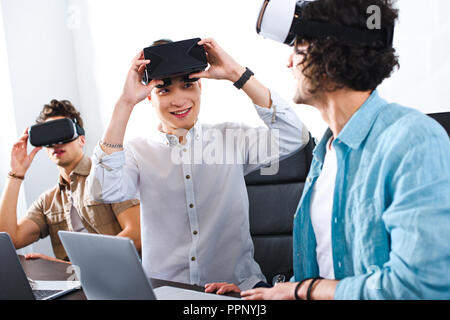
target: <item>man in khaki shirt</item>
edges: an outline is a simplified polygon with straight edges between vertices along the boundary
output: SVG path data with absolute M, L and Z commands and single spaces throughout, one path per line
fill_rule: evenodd
M 51 189 L 43 193 L 32 205 L 29 209 L 26 217 L 17 222 L 17 203 L 21 184 L 36 154 L 42 147 L 34 148 L 28 155 L 27 151 L 28 133 L 28 128 L 14 145 L 11 154 L 11 168 L 0 202 L 0 232 L 8 232 L 17 249 L 27 246 L 41 238 L 50 237 L 56 259 L 48 257 L 42 254 L 28 254 L 26 258 L 42 258 L 52 260 L 67 261 L 68 257 L 61 243 L 57 231 L 62 230 L 95 233 L 128 237 L 134 241 L 136 248 L 140 251 L 141 243 L 140 239 L 139 200 L 136 199 L 112 204 L 104 204 L 92 201 L 85 190 L 86 180 L 91 168 L 91 159 L 84 154 L 85 136 L 83 135 L 68 143 L 55 145 L 46 148 L 49 158 L 57 165 L 60 174 L 58 183 Z M 49 105 L 45 105 L 37 121 L 38 123 L 65 118 L 69 118 L 76 121 L 79 126 L 84 127 L 80 115 L 69 101 L 52 100 Z

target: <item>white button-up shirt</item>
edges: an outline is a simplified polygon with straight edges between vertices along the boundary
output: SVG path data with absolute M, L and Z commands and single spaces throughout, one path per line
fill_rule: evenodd
M 144 270 L 149 277 L 200 285 L 212 282 L 224 282 L 235 283 L 243 290 L 251 288 L 257 283 L 266 280 L 254 258 L 254 249 L 249 226 L 249 203 L 244 176 L 249 173 L 291 154 L 306 144 L 309 139 L 308 131 L 290 107 L 276 93 L 272 92 L 273 106 L 269 109 L 255 106 L 266 126 L 259 128 L 251 128 L 242 124 L 228 123 L 209 125 L 197 123 L 187 134 L 185 144 L 181 144 L 176 136 L 161 133 L 160 139 L 137 138 L 128 142 L 123 151 L 107 155 L 98 145 L 94 151 L 92 171 L 89 176 L 88 187 L 91 195 L 96 201 L 109 202 L 120 202 L 128 199 L 141 198 L 141 212 L 142 261 Z

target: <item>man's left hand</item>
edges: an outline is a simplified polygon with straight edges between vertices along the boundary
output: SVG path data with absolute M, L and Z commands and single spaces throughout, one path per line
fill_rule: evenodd
M 188 77 L 193 78 L 204 78 L 215 79 L 219 80 L 224 79 L 232 81 L 233 83 L 237 81 L 242 75 L 245 71 L 245 68 L 240 65 L 228 54 L 220 47 L 214 39 L 210 38 L 206 38 L 201 40 L 198 44 L 203 46 L 205 50 L 207 55 L 207 59 L 210 66 L 207 70 L 200 72 L 192 74 Z

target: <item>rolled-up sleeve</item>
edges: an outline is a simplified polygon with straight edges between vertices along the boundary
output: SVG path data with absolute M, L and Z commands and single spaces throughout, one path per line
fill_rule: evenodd
M 92 157 L 92 164 L 91 171 L 88 178 L 88 190 L 91 198 L 97 201 L 105 203 L 115 203 L 135 199 L 139 199 L 139 170 L 134 156 L 131 150 L 126 147 L 124 151 L 117 152 L 107 155 L 97 144 Z
M 43 205 L 44 200 L 42 195 L 36 200 L 35 200 L 27 212 L 26 218 L 32 221 L 36 224 L 38 225 L 40 232 L 40 237 L 41 239 L 46 237 L 49 235 L 49 231 L 44 212 Z
M 265 127 L 261 127 L 254 129 L 256 135 L 255 139 L 249 139 L 246 157 L 246 163 L 244 167 L 244 174 L 247 174 L 260 168 L 280 161 L 292 154 L 306 145 L 309 141 L 309 131 L 286 101 L 279 96 L 276 92 L 270 91 L 272 103 L 271 108 L 264 108 L 254 104 L 255 108 L 259 116 L 265 124 Z
M 445 135 L 433 135 L 425 131 L 422 136 L 417 139 L 414 146 L 397 146 L 398 150 L 392 150 L 390 159 L 395 170 L 391 180 L 386 186 L 393 195 L 392 202 L 383 214 L 383 220 L 390 237 L 390 243 L 391 249 L 388 261 L 379 269 L 374 268 L 371 273 L 345 278 L 339 282 L 335 294 L 335 299 L 450 299 L 450 158 L 450 143 Z

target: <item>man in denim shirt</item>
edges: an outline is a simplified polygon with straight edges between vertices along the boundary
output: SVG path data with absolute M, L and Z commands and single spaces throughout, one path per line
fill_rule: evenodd
M 278 284 L 270 289 L 254 289 L 241 293 L 247 299 L 450 299 L 450 140 L 444 129 L 433 120 L 417 111 L 382 100 L 376 89 L 398 64 L 395 49 L 344 43 L 330 37 L 323 39 L 303 38 L 298 36 L 289 63 L 298 82 L 295 102 L 313 105 L 320 111 L 329 128 L 315 150 L 310 172 L 294 220 L 294 282 Z M 302 18 L 317 21 L 326 21 L 343 26 L 364 28 L 369 5 L 376 5 L 381 9 L 382 29 L 394 24 L 399 12 L 393 8 L 391 1 L 361 0 L 319 0 L 312 3 L 304 9 Z

